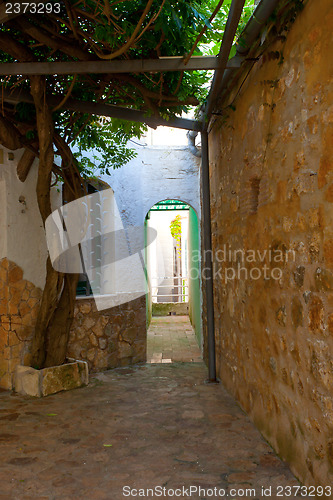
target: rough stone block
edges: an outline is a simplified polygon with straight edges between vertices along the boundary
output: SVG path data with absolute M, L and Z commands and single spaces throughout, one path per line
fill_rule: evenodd
M 28 395 L 37 397 L 41 397 L 40 378 L 40 371 L 30 367 L 19 365 L 17 365 L 15 373 L 14 382 L 14 388 L 15 392 L 25 395 Z
M 333 266 L 333 239 L 328 239 L 328 240 L 324 242 L 324 257 L 327 264 L 327 265 L 332 266 Z
M 5 258 L 1 260 L 0 265 L 3 269 L 7 271 L 8 270 L 9 262 L 7 258 Z
M 88 301 L 82 301 L 82 303 L 80 303 L 80 311 L 84 314 L 88 314 L 91 310 L 91 303 Z
M 9 284 L 10 283 L 14 283 L 22 280 L 23 276 L 23 270 L 18 266 L 12 263 L 11 264 L 9 268 L 8 277 Z
M 92 331 L 97 337 L 101 337 L 104 335 L 104 331 L 105 329 L 102 323 L 101 318 L 99 318 L 95 325 L 92 327 Z M 97 345 L 95 341 L 95 343 L 92 342 L 93 345 Z
M 83 361 L 77 361 L 73 360 L 72 362 L 59 366 L 47 368 L 41 370 L 42 374 L 41 387 L 42 395 L 44 396 L 66 390 L 74 389 L 88 384 L 88 370 L 87 363 Z
M 87 330 L 89 330 L 94 326 L 95 322 L 95 320 L 94 319 L 90 317 L 86 317 L 84 321 L 82 326 Z
M 133 355 L 133 347 L 129 343 L 120 341 L 118 344 L 119 357 L 121 358 L 125 358 L 130 357 Z
M 45 396 L 59 392 L 64 390 L 68 390 L 80 387 L 88 384 L 89 380 L 88 370 L 88 366 L 86 362 L 69 359 L 69 362 L 63 365 L 37 370 L 30 367 L 19 365 L 16 368 L 14 383 L 14 390 L 21 394 L 37 397 Z
M 107 339 L 103 338 L 100 338 L 99 341 L 99 345 L 100 349 L 104 350 L 105 348 L 106 350 L 107 344 Z
M 303 326 L 303 307 L 301 302 L 298 297 L 294 297 L 292 300 L 291 308 L 291 312 L 292 322 L 295 328 L 299 326 Z

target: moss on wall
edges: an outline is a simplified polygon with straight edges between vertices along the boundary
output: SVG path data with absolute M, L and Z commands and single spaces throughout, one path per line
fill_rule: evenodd
M 187 315 L 189 310 L 189 304 L 184 302 L 185 303 L 177 303 L 171 302 L 169 303 L 153 303 L 152 306 L 152 316 L 167 316 L 171 314 L 174 315 L 182 316 L 183 315 Z

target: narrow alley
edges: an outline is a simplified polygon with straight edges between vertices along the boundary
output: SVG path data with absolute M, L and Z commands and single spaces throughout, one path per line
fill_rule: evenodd
M 1 82 L 0 169 L 0 500 L 119 500 L 126 498 L 257 499 L 333 498 L 333 0 L 76 0 L 36 2 L 0 0 L 0 76 Z
M 189 362 L 198 362 L 202 361 L 201 355 L 192 325 L 191 324 L 188 316 L 180 316 L 172 315 L 168 316 L 153 317 L 147 335 L 147 363 L 154 363 Z

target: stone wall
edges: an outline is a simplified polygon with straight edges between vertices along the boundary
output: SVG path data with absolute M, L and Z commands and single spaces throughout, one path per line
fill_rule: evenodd
M 333 62 L 332 53 L 333 5 L 331 0 L 309 0 L 286 35 L 274 41 L 272 31 L 267 43 L 269 47 L 247 76 L 243 73 L 234 89 L 220 106 L 222 117 L 215 120 L 210 135 L 210 159 L 213 247 L 215 254 L 215 317 L 218 373 L 226 386 L 235 396 L 271 444 L 290 465 L 295 474 L 306 484 L 331 484 L 333 469 L 333 153 Z M 232 101 L 233 107 L 225 109 Z
M 13 377 L 16 365 L 21 364 L 30 365 L 30 356 L 29 349 L 36 321 L 42 290 L 27 280 L 23 279 L 23 272 L 21 268 L 6 258 L 0 259 L 0 388 L 12 389 Z
M 138 363 L 146 361 L 146 305 L 145 297 L 141 297 L 135 300 L 122 305 L 101 311 L 97 310 L 93 298 L 78 298 L 75 310 L 75 317 L 71 330 L 68 351 L 68 357 L 88 361 L 90 371 L 101 371 L 106 369 Z
M 146 317 L 145 296 L 117 307 L 100 311 L 96 310 L 94 298 L 81 298 L 77 300 L 74 323 L 71 330 L 68 351 L 68 357 L 88 361 L 90 371 L 99 371 L 107 369 L 146 361 Z M 12 389 L 15 369 L 18 364 L 29 366 L 31 362 L 30 347 L 38 312 L 42 290 L 29 281 L 24 279 L 22 269 L 4 257 L 0 262 L 0 388 L 7 389 Z

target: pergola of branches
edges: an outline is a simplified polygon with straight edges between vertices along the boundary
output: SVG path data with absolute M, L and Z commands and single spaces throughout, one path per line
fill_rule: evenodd
M 197 28 L 191 24 L 191 3 L 172 0 L 158 2 L 151 0 L 147 2 L 137 1 L 128 1 L 104 2 L 94 0 L 72 1 L 67 0 L 61 4 L 61 12 L 40 15 L 28 13 L 10 16 L 5 22 L 0 33 L 0 48 L 9 58 L 2 57 L 2 62 L 16 61 L 33 63 L 39 61 L 60 62 L 125 61 L 131 59 L 157 59 L 162 56 L 171 56 L 177 45 L 180 55 L 190 55 L 196 46 Z M 79 96 L 83 100 L 100 101 L 140 108 L 150 113 L 161 114 L 165 112 L 178 113 L 185 109 L 185 105 L 198 105 L 201 92 L 200 86 L 188 85 L 188 80 L 184 74 L 156 72 L 138 74 L 130 70 L 126 74 L 117 72 L 96 74 L 87 73 L 76 75 L 74 68 L 71 75 L 48 75 L 47 80 L 47 92 L 63 96 L 63 101 L 58 105 L 59 110 L 70 95 Z M 6 85 L 22 86 L 22 78 L 25 82 L 27 77 L 7 78 Z M 186 38 L 181 30 L 186 28 Z M 182 28 L 176 24 L 181 22 Z
M 211 24 L 223 5 L 223 0 L 218 1 L 208 17 L 201 9 L 211 2 L 202 0 L 66 0 L 62 3 L 52 0 L 51 5 L 60 7 L 47 14 L 46 8 L 39 14 L 30 10 L 6 13 L 5 3 L 0 4 L 0 60 L 6 67 L 28 63 L 36 72 L 26 70 L 29 74 L 25 74 L 21 66 L 2 79 L 2 92 L 0 122 L 0 143 L 11 150 L 25 148 L 17 168 L 19 177 L 24 182 L 35 157 L 39 158 L 37 186 L 37 198 L 43 224 L 51 213 L 50 189 L 54 180 L 53 173 L 64 181 L 67 201 L 72 201 L 85 193 L 79 164 L 72 153 L 71 144 L 91 126 L 96 118 L 86 109 L 88 104 L 118 106 L 136 110 L 151 118 L 169 120 L 203 101 L 208 93 L 204 85 L 209 80 L 206 71 L 199 71 L 200 64 L 190 66 L 200 41 L 209 41 Z M 41 367 L 61 364 L 65 358 L 70 326 L 73 319 L 77 276 L 59 273 L 53 269 L 48 258 L 46 280 L 32 346 L 32 366 Z M 220 53 L 212 63 L 212 67 L 217 68 L 216 80 L 227 66 L 230 51 L 242 12 L 245 0 L 224 0 L 230 9 Z M 67 71 L 38 70 L 37 63 L 66 64 Z M 150 70 L 140 69 L 131 61 L 149 61 Z M 96 72 L 82 70 L 82 64 L 95 64 Z M 127 71 L 117 72 L 117 61 L 123 66 L 129 64 Z M 55 151 L 61 158 L 61 166 L 54 164 Z M 179 60 L 176 72 L 172 59 L 176 53 Z M 77 107 L 75 112 L 68 110 L 69 104 L 75 102 Z M 210 96 L 219 93 L 214 83 Z M 169 71 L 165 69 L 166 62 L 162 57 L 168 57 Z M 208 98 L 208 108 L 213 107 Z

